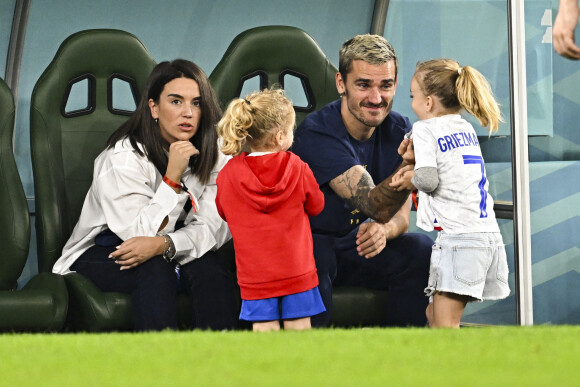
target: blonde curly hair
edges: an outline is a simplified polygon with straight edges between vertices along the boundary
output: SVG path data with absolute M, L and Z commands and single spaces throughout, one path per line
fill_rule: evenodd
M 281 89 L 275 87 L 250 94 L 244 98 L 238 98 L 231 101 L 217 126 L 217 132 L 221 142 L 220 147 L 223 154 L 234 155 L 239 154 L 245 144 L 256 147 L 262 147 L 273 141 L 274 136 L 278 131 L 286 129 L 295 119 L 295 114 L 292 103 Z

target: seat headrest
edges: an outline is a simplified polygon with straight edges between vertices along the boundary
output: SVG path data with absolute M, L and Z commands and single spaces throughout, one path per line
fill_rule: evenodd
M 81 31 L 70 36 L 62 43 L 53 59 L 41 76 L 34 89 L 32 105 L 37 109 L 42 110 L 46 109 L 62 111 L 63 105 L 67 90 L 75 80 L 86 77 L 97 84 L 89 83 L 89 87 L 96 87 L 96 109 L 107 107 L 107 82 L 113 77 L 119 76 L 135 80 L 142 80 L 147 78 L 155 64 L 153 59 L 147 50 L 137 37 L 125 31 L 108 29 L 97 29 Z M 136 84 L 137 88 L 142 88 L 144 84 Z
M 233 40 L 223 57 L 209 77 L 221 103 L 225 106 L 234 98 L 239 97 L 244 81 L 257 75 L 260 76 L 260 85 L 261 89 L 277 84 L 283 86 L 285 74 L 291 74 L 301 79 L 308 99 L 308 105 L 305 109 L 296 108 L 297 112 L 307 113 L 318 109 L 338 97 L 335 82 L 336 67 L 332 65 L 313 38 L 304 31 L 296 27 L 284 26 L 265 26 L 250 29 L 241 33 Z

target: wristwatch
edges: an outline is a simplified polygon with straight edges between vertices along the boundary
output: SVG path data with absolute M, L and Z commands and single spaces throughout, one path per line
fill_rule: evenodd
M 168 235 L 164 235 L 163 238 L 164 238 L 165 248 L 163 254 L 163 258 L 168 262 L 172 262 L 174 257 L 176 253 L 176 249 L 173 241 Z

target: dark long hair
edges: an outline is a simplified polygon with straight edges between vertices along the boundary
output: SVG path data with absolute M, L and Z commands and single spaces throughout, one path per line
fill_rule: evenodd
M 197 132 L 190 140 L 200 153 L 197 157 L 190 158 L 189 164 L 192 171 L 203 184 L 207 183 L 218 156 L 218 152 L 216 125 L 221 116 L 221 110 L 215 94 L 205 73 L 195 63 L 182 59 L 177 59 L 171 62 L 166 61 L 158 64 L 152 71 L 148 79 L 141 99 L 134 114 L 110 136 L 107 142 L 108 149 L 114 147 L 115 143 L 125 138 L 129 139 L 132 146 L 139 155 L 144 155 L 151 161 L 162 175 L 166 172 L 168 158 L 164 149 L 169 145 L 162 136 L 158 125 L 152 117 L 148 102 L 151 98 L 157 103 L 166 84 L 174 79 L 183 77 L 191 79 L 197 82 L 200 90 L 202 115 L 200 124 Z M 138 146 L 138 142 L 144 147 L 144 154 Z

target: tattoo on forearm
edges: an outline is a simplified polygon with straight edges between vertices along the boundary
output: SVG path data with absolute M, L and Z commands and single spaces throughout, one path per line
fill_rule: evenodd
M 405 190 L 401 191 L 396 191 L 389 186 L 392 178 L 389 177 L 378 185 L 369 195 L 369 199 L 373 204 L 376 209 L 377 214 L 375 218 L 377 221 L 386 222 L 390 220 L 400 209 L 409 197 L 410 191 Z
M 361 175 L 357 183 L 355 184 L 346 184 L 350 191 L 350 198 L 347 199 L 350 205 L 358 209 L 367 214 L 373 211 L 370 207 L 369 195 L 371 191 L 375 187 L 374 183 L 369 175 L 365 173 Z M 346 177 L 349 181 L 351 176 L 347 173 Z
M 341 189 L 343 198 L 352 206 L 378 221 L 385 222 L 389 221 L 399 210 L 408 197 L 409 191 L 395 191 L 389 187 L 390 177 L 376 186 L 368 172 L 355 169 L 346 172 L 335 181 L 333 189 Z

